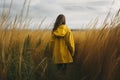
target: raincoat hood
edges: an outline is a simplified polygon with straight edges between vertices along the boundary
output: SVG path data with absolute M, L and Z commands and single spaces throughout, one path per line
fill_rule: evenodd
M 54 31 L 53 34 L 58 37 L 64 37 L 65 36 L 67 32 L 67 28 L 66 25 L 61 25 L 57 28 L 58 29 Z

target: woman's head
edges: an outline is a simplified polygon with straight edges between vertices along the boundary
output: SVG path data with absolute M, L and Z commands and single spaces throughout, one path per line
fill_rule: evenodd
M 54 26 L 53 31 L 57 29 L 60 25 L 65 24 L 66 24 L 65 16 L 62 14 L 58 15 L 58 16 L 55 22 Z

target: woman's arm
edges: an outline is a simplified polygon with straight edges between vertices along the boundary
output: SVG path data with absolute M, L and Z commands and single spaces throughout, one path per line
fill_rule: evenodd
M 67 40 L 67 45 L 70 52 L 73 57 L 74 55 L 75 48 L 73 35 L 71 31 L 70 30 L 68 34 L 67 37 L 68 35 Z

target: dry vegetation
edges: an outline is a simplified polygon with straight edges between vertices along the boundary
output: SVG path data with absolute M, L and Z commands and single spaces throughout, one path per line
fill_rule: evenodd
M 30 21 L 26 20 L 26 16 L 25 17 L 21 16 L 20 17 L 16 15 L 13 20 L 12 18 L 11 20 L 10 13 L 10 9 L 8 10 L 4 10 L 3 8 L 3 10 L 0 17 L 0 80 L 120 80 L 120 75 L 119 77 L 120 71 L 120 20 L 120 15 L 118 10 L 117 14 L 114 17 L 109 24 L 107 21 L 109 17 L 108 15 L 102 25 L 101 29 L 95 29 L 96 23 L 92 25 L 94 28 L 90 30 L 86 30 L 82 31 L 81 30 L 77 31 L 73 31 L 75 41 L 75 45 L 76 51 L 75 49 L 74 63 L 69 65 L 68 67 L 67 74 L 65 75 L 60 75 L 56 74 L 56 69 L 54 64 L 52 63 L 50 54 L 47 46 L 49 39 L 50 35 L 50 31 L 42 30 L 33 30 L 27 29 L 29 26 Z M 25 15 L 29 13 L 23 14 L 21 11 L 21 15 Z M 23 11 L 24 7 L 23 7 L 22 11 Z

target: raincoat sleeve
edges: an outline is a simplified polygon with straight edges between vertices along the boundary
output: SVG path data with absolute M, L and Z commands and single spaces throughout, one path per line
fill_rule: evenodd
M 70 30 L 67 41 L 68 48 L 72 56 L 74 56 L 75 47 L 74 44 L 74 40 L 72 32 Z

